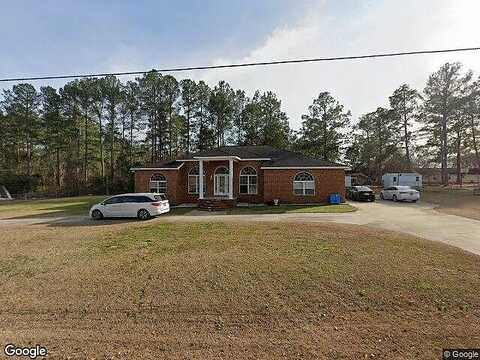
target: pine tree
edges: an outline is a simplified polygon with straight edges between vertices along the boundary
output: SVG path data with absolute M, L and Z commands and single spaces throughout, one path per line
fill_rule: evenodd
M 411 88 L 406 83 L 394 91 L 393 95 L 389 97 L 390 105 L 393 111 L 393 116 L 397 118 L 400 126 L 399 131 L 403 133 L 402 140 L 404 144 L 405 153 L 408 164 L 412 163 L 411 149 L 412 143 L 415 139 L 411 130 L 413 123 L 419 116 L 419 112 L 421 96 L 417 90 Z
M 299 142 L 301 151 L 310 156 L 328 161 L 338 161 L 341 155 L 343 147 L 346 142 L 346 136 L 345 131 L 350 122 L 350 112 L 344 110 L 344 107 L 327 92 L 322 92 L 319 95 L 308 108 L 308 114 L 302 115 L 302 127 L 300 131 L 300 137 Z

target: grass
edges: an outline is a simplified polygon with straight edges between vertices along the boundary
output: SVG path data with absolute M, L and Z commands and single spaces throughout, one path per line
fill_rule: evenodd
M 341 204 L 337 205 L 291 205 L 269 206 L 261 206 L 239 207 L 233 208 L 235 209 L 228 210 L 228 214 L 236 215 L 239 214 L 271 214 L 294 213 L 338 213 L 351 212 L 356 210 L 356 208 L 348 204 Z
M 56 216 L 79 215 L 87 214 L 92 205 L 100 202 L 109 196 L 104 195 L 99 196 L 85 196 L 62 198 L 39 200 L 26 200 L 4 201 L 0 202 L 0 218 L 37 216 Z
M 0 302 L 1 306 L 0 343 L 39 343 L 46 346 L 53 358 L 109 358 L 113 359 L 200 358 L 327 358 L 358 359 L 367 357 L 399 359 L 437 358 L 443 346 L 466 347 L 480 342 L 480 299 L 478 295 L 480 258 L 440 243 L 425 241 L 411 236 L 353 225 L 268 223 L 256 224 L 198 223 L 193 224 L 144 222 L 96 227 L 57 227 L 38 225 L 27 228 L 4 226 L 0 238 Z
M 59 217 L 64 216 L 87 215 L 91 206 L 109 197 L 106 195 L 98 196 L 86 196 L 63 198 L 40 200 L 21 200 L 0 202 L 0 219 L 15 218 L 44 217 Z M 167 216 L 178 215 L 182 215 L 188 213 L 193 208 L 176 207 L 171 209 Z
M 43 217 L 56 216 L 87 215 L 89 210 L 92 205 L 100 202 L 109 196 L 82 196 L 80 197 L 62 198 L 42 200 L 31 200 L 25 201 L 21 200 L 5 202 L 0 202 L 0 219 L 13 218 Z M 228 214 L 269 214 L 292 213 L 339 213 L 355 211 L 356 207 L 346 204 L 338 205 L 297 205 L 263 206 L 239 207 L 228 211 Z M 193 208 L 179 207 L 173 207 L 167 216 L 179 215 L 183 215 L 191 211 Z
M 438 210 L 445 213 L 453 215 L 461 216 L 477 220 L 480 220 L 480 196 L 476 195 L 473 195 L 473 189 L 451 189 L 439 187 L 427 187 L 422 191 L 421 200 L 438 205 Z

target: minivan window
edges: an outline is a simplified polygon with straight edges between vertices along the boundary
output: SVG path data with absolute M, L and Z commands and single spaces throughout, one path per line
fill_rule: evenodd
M 154 198 L 157 200 L 161 201 L 166 200 L 166 196 L 160 194 L 158 195 L 154 195 Z
M 119 196 L 115 197 L 113 197 L 105 201 L 104 202 L 105 205 L 115 204 L 122 203 L 123 201 L 123 197 Z

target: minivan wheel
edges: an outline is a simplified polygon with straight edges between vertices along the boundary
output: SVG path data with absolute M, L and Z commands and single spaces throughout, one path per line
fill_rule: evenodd
M 137 217 L 141 220 L 146 220 L 150 219 L 151 215 L 150 214 L 147 210 L 143 209 L 140 209 L 137 214 Z
M 397 202 L 397 197 L 398 196 L 394 195 L 393 194 L 392 199 L 394 202 Z
M 95 220 L 101 220 L 103 217 L 103 215 L 101 211 L 99 210 L 94 210 L 92 213 L 92 218 Z

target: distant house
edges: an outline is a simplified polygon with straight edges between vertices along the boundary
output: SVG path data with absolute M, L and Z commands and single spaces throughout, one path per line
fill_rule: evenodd
M 214 201 L 220 207 L 235 206 L 237 202 L 254 203 L 270 203 L 277 199 L 281 203 L 326 203 L 330 194 L 337 193 L 345 197 L 345 166 L 323 160 L 308 158 L 300 154 L 267 146 L 226 146 L 211 150 L 197 153 L 151 166 L 131 169 L 135 174 L 135 191 L 165 193 L 172 204 L 197 203 L 201 206 L 210 206 Z
M 366 175 L 360 172 L 356 172 L 346 171 L 345 182 L 345 186 L 349 187 L 352 186 L 363 185 L 367 185 L 371 183 L 371 179 Z
M 424 184 L 431 185 L 437 185 L 442 184 L 442 168 L 418 168 L 417 171 L 423 175 L 423 180 Z M 466 184 L 471 183 L 480 183 L 480 169 L 476 168 L 472 168 L 468 169 L 461 169 L 461 182 Z M 457 183 L 457 168 L 447 168 L 448 180 L 448 184 L 453 184 Z
M 463 182 L 466 183 L 475 183 L 480 184 L 480 168 L 470 168 L 467 173 L 463 175 Z

